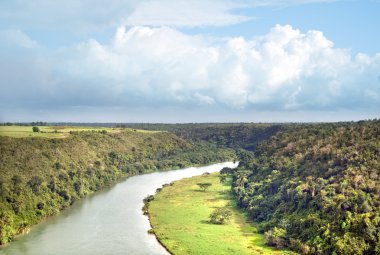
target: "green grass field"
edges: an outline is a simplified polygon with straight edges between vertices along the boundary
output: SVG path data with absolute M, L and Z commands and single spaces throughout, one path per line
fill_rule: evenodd
M 31 137 L 56 138 L 63 138 L 68 137 L 71 131 L 75 131 L 79 132 L 84 131 L 99 131 L 105 130 L 110 133 L 115 133 L 123 131 L 121 130 L 126 130 L 140 132 L 150 132 L 148 133 L 159 132 L 157 131 L 153 131 L 130 129 L 120 128 L 98 127 L 91 127 L 69 126 L 39 126 L 40 132 L 32 132 L 32 126 L 0 126 L 0 136 L 4 136 L 20 138 Z
M 157 237 L 172 254 L 205 254 L 209 255 L 216 254 L 237 254 L 241 255 L 246 254 L 271 254 L 275 255 L 286 254 L 296 254 L 289 251 L 282 251 L 266 246 L 264 236 L 257 233 L 256 229 L 252 224 L 247 221 L 247 217 L 237 208 L 231 193 L 229 183 L 220 184 L 219 179 L 219 174 L 213 174 L 209 176 L 199 176 L 185 179 L 175 182 L 173 186 L 168 186 L 162 189 L 159 193 L 155 195 L 155 199 L 149 204 L 149 213 L 152 226 Z M 208 223 L 210 213 L 217 207 L 228 207 L 233 213 L 231 220 L 226 225 L 216 225 Z M 201 191 L 197 185 L 200 182 L 208 182 L 213 184 L 206 192 Z

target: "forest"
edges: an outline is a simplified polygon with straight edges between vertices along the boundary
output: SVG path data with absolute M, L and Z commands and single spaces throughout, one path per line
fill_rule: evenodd
M 279 248 L 286 247 L 303 254 L 380 254 L 380 120 L 327 124 L 312 124 L 294 125 L 278 133 L 260 144 L 251 156 L 247 153 L 236 171 L 225 171 L 233 174 L 233 189 L 240 207 L 244 208 L 252 219 L 259 223 L 260 231 L 266 235 L 268 244 Z
M 380 254 L 380 120 L 374 120 L 351 122 L 325 123 L 257 124 L 200 124 L 154 125 L 144 124 L 135 126 L 152 130 L 169 130 L 186 139 L 208 141 L 218 146 L 234 148 L 240 160 L 238 169 L 224 169 L 222 173 L 233 176 L 232 188 L 239 206 L 245 210 L 253 221 L 258 223 L 259 231 L 266 236 L 267 244 L 279 248 L 289 248 L 302 254 Z
M 0 136 L 0 245 L 10 242 L 18 234 L 28 232 L 29 228 L 43 219 L 55 214 L 71 205 L 77 200 L 129 176 L 152 172 L 183 168 L 189 166 L 205 165 L 234 159 L 234 150 L 219 148 L 207 142 L 188 142 L 168 132 L 142 132 L 127 129 L 118 133 L 86 131 L 72 132 L 65 138 L 52 139 L 39 137 L 17 138 Z
M 135 123 L 136 124 L 117 124 L 116 127 L 122 127 L 135 128 L 147 130 L 158 130 L 171 132 L 184 139 L 195 141 L 206 141 L 214 144 L 220 147 L 228 147 L 237 150 L 243 149 L 253 151 L 260 142 L 268 139 L 279 131 L 283 130 L 291 124 L 274 124 L 252 123 L 200 123 L 178 124 L 155 124 L 143 123 L 139 124 Z
M 240 163 L 237 169 L 223 169 L 222 173 L 233 178 L 231 187 L 238 204 L 258 226 L 259 232 L 265 235 L 267 244 L 279 248 L 287 248 L 302 254 L 380 254 L 380 119 L 355 122 L 323 123 L 255 124 L 251 123 L 219 124 L 208 123 L 200 124 L 116 124 L 124 131 L 115 133 L 86 131 L 72 132 L 65 139 L 20 138 L 0 137 L 1 170 L 0 187 L 1 196 L 0 213 L 0 243 L 4 244 L 12 240 L 15 234 L 24 232 L 31 226 L 47 216 L 55 214 L 73 203 L 78 199 L 128 176 L 150 172 L 238 159 Z M 136 129 L 155 130 L 137 133 Z

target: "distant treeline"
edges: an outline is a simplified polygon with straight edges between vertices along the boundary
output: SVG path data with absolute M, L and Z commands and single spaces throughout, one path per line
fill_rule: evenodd
M 142 123 L 136 124 L 121 124 L 117 127 L 124 127 L 140 129 L 168 131 L 173 133 L 184 139 L 189 140 L 197 141 L 201 140 L 213 143 L 222 147 L 228 147 L 236 149 L 244 149 L 252 151 L 260 142 L 269 138 L 281 130 L 282 130 L 291 124 L 249 123 L 202 123 L 172 124 L 150 124 Z
M 46 122 L 36 121 L 38 122 L 20 122 L 14 123 L 10 122 L 0 123 L 0 126 L 17 126 L 15 125 L 20 126 L 47 126 L 50 124 Z

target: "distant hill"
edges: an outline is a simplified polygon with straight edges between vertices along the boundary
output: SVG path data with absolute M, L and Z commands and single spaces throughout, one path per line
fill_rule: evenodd
M 174 133 L 180 137 L 189 140 L 197 141 L 200 140 L 211 142 L 217 145 L 237 149 L 243 149 L 253 151 L 260 142 L 268 139 L 279 131 L 282 130 L 291 125 L 292 124 L 248 123 L 198 123 L 176 124 L 156 124 L 142 123 L 140 124 L 137 123 L 133 124 L 119 124 L 115 127 L 124 127 L 141 129 L 146 130 L 155 130 L 168 131 Z

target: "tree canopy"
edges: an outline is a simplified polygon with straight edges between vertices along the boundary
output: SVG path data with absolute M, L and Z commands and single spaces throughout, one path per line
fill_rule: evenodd
M 260 231 L 266 233 L 268 244 L 280 247 L 286 246 L 303 254 L 380 254 L 380 120 L 351 123 L 311 124 L 295 125 L 274 135 L 268 140 L 261 143 L 254 152 L 254 157 L 247 160 L 241 160 L 239 167 L 233 174 L 233 187 L 239 206 L 246 209 L 252 219 L 259 223 Z

